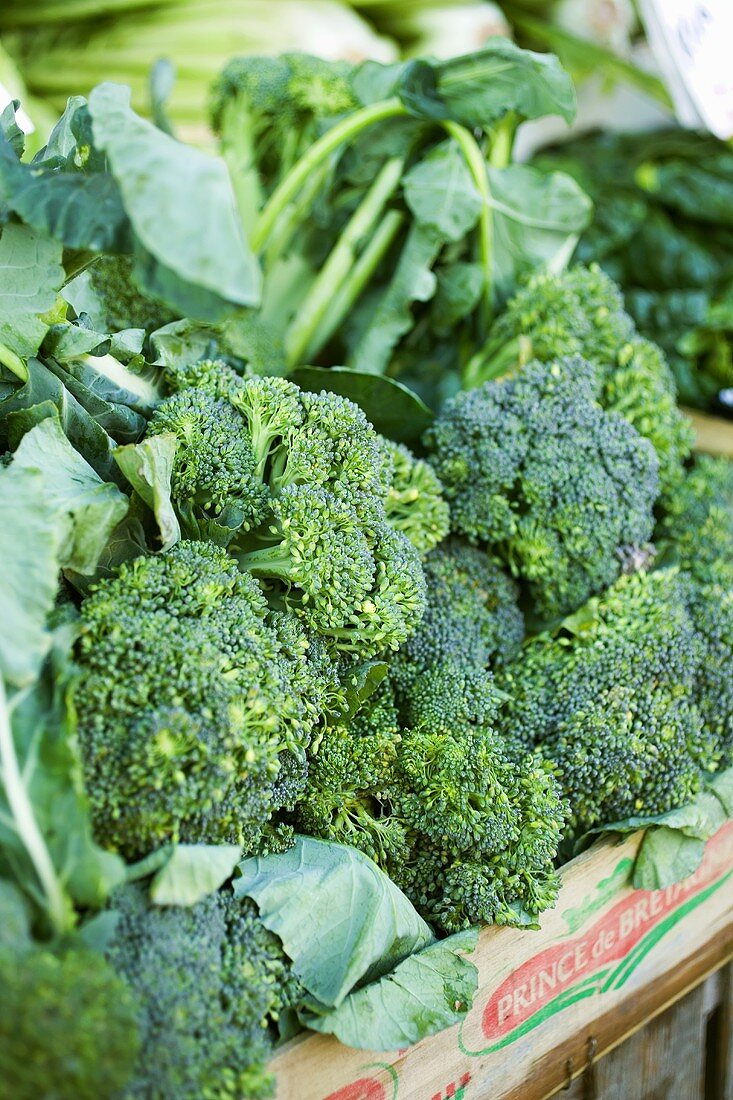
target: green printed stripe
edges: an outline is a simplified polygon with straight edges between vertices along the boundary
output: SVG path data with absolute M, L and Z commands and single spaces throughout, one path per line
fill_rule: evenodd
M 615 971 L 610 976 L 602 991 L 620 988 L 628 979 L 633 971 L 648 953 L 671 928 L 714 893 L 733 876 L 732 870 L 720 879 L 704 890 L 690 898 L 678 907 L 645 936 L 619 964 Z
M 607 971 L 603 970 L 593 974 L 582 982 L 578 983 L 567 990 L 559 994 L 534 1014 L 496 1043 L 478 1051 L 471 1051 L 465 1046 L 462 1035 L 463 1027 L 459 1033 L 458 1044 L 460 1051 L 470 1057 L 475 1057 L 500 1050 L 523 1036 L 541 1024 L 544 1020 L 568 1007 L 572 1004 L 593 995 L 598 992 L 597 986 L 599 981 L 603 979 Z

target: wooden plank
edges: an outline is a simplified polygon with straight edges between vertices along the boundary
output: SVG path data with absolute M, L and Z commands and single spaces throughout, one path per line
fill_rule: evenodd
M 482 929 L 474 960 L 479 968 L 479 989 L 473 1008 L 463 1024 L 405 1050 L 379 1053 L 349 1050 L 326 1036 L 300 1036 L 280 1052 L 273 1063 L 278 1083 L 277 1100 L 506 1100 L 544 1100 L 568 1081 L 568 1063 L 576 1076 L 586 1067 L 589 1040 L 594 1039 L 599 1057 L 683 995 L 733 954 L 733 821 L 726 824 L 708 844 L 702 868 L 683 883 L 658 891 L 635 891 L 628 880 L 641 837 L 638 833 L 618 845 L 604 840 L 567 866 L 557 907 L 543 916 L 541 932 L 496 928 Z
M 705 1100 L 705 1017 L 703 1009 L 704 988 L 697 988 L 623 1043 L 611 1054 L 594 1064 L 594 1092 L 597 1100 L 615 1100 L 619 1097 L 629 1100 L 668 1100 L 673 1097 L 688 1100 Z
M 695 449 L 702 452 L 733 458 L 733 421 L 694 410 L 686 409 L 684 411 L 692 421 L 696 435 Z

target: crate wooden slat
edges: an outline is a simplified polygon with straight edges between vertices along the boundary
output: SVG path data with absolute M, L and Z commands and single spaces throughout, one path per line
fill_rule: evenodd
M 615 1046 L 733 956 L 733 821 L 729 821 L 708 843 L 702 867 L 689 880 L 660 891 L 634 891 L 628 880 L 642 836 L 638 833 L 618 844 L 604 840 L 566 866 L 557 908 L 543 915 L 541 931 L 530 932 L 504 928 L 483 928 L 474 958 L 479 970 L 479 990 L 472 1010 L 462 1024 L 404 1051 L 373 1053 L 347 1049 L 328 1036 L 299 1036 L 280 1051 L 273 1063 L 278 1083 L 277 1100 L 495 1100 L 544 1100 L 585 1068 L 590 1048 L 599 1056 Z
M 684 409 L 693 424 L 696 437 L 695 449 L 701 452 L 733 458 L 733 421 L 720 417 L 690 409 Z

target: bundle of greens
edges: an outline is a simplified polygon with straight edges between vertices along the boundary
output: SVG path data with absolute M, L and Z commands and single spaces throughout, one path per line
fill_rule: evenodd
M 731 463 L 689 459 L 689 441 L 663 352 L 638 336 L 616 288 L 596 266 L 559 273 L 575 235 L 536 229 L 537 209 L 548 193 L 586 212 L 576 185 L 504 163 L 517 119 L 570 106 L 568 81 L 557 65 L 500 42 L 474 58 L 393 67 L 328 65 L 302 55 L 233 64 L 216 92 L 226 162 L 193 150 L 133 113 L 126 90 L 108 83 L 71 102 L 45 148 L 29 160 L 13 103 L 0 117 L 0 560 L 0 977 L 8 1010 L 0 1023 L 0 1081 L 11 1097 L 270 1097 L 272 1050 L 300 1027 L 373 1050 L 398 1050 L 466 1017 L 478 971 L 466 958 L 484 921 L 532 928 L 558 895 L 560 860 L 587 829 L 654 827 L 669 840 L 645 856 L 656 884 L 694 866 L 725 813 L 731 749 Z M 390 376 L 404 363 L 437 394 L 462 387 L 436 413 Z M 423 349 L 450 352 L 440 379 Z M 364 369 L 332 366 L 350 348 Z M 304 365 L 313 344 L 323 366 Z
M 679 130 L 647 134 L 593 134 L 539 155 L 537 166 L 569 172 L 593 198 L 598 216 L 580 240 L 575 258 L 583 262 L 598 261 L 623 288 L 627 306 L 643 334 L 658 343 L 668 354 L 683 401 L 703 408 L 709 406 L 719 391 L 733 386 L 733 263 L 731 256 L 733 217 L 733 159 L 727 145 L 710 136 Z

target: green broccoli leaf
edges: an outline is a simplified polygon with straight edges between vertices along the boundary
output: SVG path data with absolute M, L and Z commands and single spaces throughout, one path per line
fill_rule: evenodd
M 333 1035 L 346 1046 L 368 1050 L 391 1050 L 406 1047 L 461 1021 L 471 1007 L 478 983 L 478 973 L 475 965 L 460 954 L 474 950 L 478 935 L 477 929 L 469 929 L 427 947 L 401 962 L 390 974 L 353 992 L 336 1008 L 323 1013 L 306 1008 L 298 1013 L 301 1024 L 313 1030 Z
M 64 278 L 64 271 L 61 265 L 62 249 L 58 242 L 37 235 L 28 227 L 10 223 L 3 228 L 0 238 L 0 342 L 17 355 L 25 358 L 36 353 L 49 327 L 40 316 L 52 308 Z
M 147 438 L 139 443 L 116 448 L 112 455 L 122 472 L 141 498 L 153 511 L 159 530 L 162 550 L 167 550 L 179 540 L 181 533 L 179 523 L 171 499 L 171 478 L 178 441 L 176 436 L 169 432 Z
M 355 849 L 298 835 L 292 848 L 283 853 L 249 858 L 239 864 L 240 877 L 233 882 L 235 896 L 249 896 L 258 904 L 263 924 L 282 939 L 283 946 L 305 988 L 324 1006 L 339 1007 L 354 987 L 385 976 L 396 964 L 435 941 L 432 932 L 400 890 L 372 860 Z
M 155 875 L 151 884 L 150 897 L 155 904 L 163 906 L 192 906 L 211 893 L 215 892 L 232 874 L 242 854 L 242 847 L 233 845 L 180 844 L 173 847 L 169 857 L 163 866 Z
M 474 183 L 466 161 L 455 141 L 446 141 L 436 146 L 403 177 L 403 188 L 405 200 L 417 223 L 437 232 L 447 241 L 459 241 L 476 225 L 482 206 L 482 198 Z
M 0 587 L 0 618 L 4 626 L 0 636 L 0 677 L 16 687 L 32 683 L 50 646 L 50 637 L 46 629 L 46 619 L 54 604 L 57 588 L 59 564 L 58 557 L 64 533 L 63 518 L 50 516 L 43 490 L 43 478 L 38 470 L 0 468 L 0 558 L 3 564 L 3 583 Z
M 136 249 L 136 279 L 147 292 L 179 308 L 188 315 L 216 321 L 226 315 L 231 305 L 258 306 L 261 298 L 261 278 L 258 264 L 247 243 L 238 217 L 233 191 L 224 162 L 182 144 L 135 114 L 130 107 L 130 90 L 107 82 L 93 89 L 89 102 L 95 145 L 107 155 L 140 249 Z M 195 224 L 197 232 L 189 232 Z
M 368 372 L 339 367 L 325 368 L 307 366 L 298 368 L 289 375 L 290 379 L 304 390 L 317 393 L 326 390 L 350 399 L 360 406 L 369 420 L 380 433 L 390 439 L 413 446 L 418 445 L 424 431 L 433 421 L 433 414 L 420 398 L 406 386 L 390 378 Z
M 547 115 L 559 115 L 569 123 L 574 119 L 577 105 L 572 79 L 555 56 L 521 49 L 507 39 L 497 37 L 489 40 L 481 51 L 437 63 L 422 61 L 412 63 L 404 69 L 397 83 L 397 92 L 412 114 L 428 118 L 449 118 L 472 129 L 486 129 L 512 110 L 523 119 L 534 119 Z
M 51 416 L 42 420 L 23 437 L 13 456 L 12 468 L 31 471 L 38 470 L 42 476 L 42 489 L 49 519 L 65 526 L 65 536 L 58 555 L 60 566 L 89 576 L 95 572 L 102 552 L 112 531 L 126 516 L 129 500 L 115 485 L 103 481 L 86 461 L 70 444 L 64 433 L 58 416 Z
M 546 174 L 528 165 L 512 165 L 502 169 L 488 168 L 495 239 L 494 278 L 498 294 L 502 299 L 514 289 L 520 276 L 537 268 L 546 267 L 556 271 L 564 269 L 570 259 L 580 234 L 590 221 L 592 205 L 588 197 L 571 177 L 557 172 Z
M 685 879 L 695 872 L 702 862 L 705 846 L 705 841 L 685 834 L 683 831 L 665 826 L 660 826 L 647 831 L 635 861 L 632 881 L 635 888 L 649 890 L 661 889 Z

